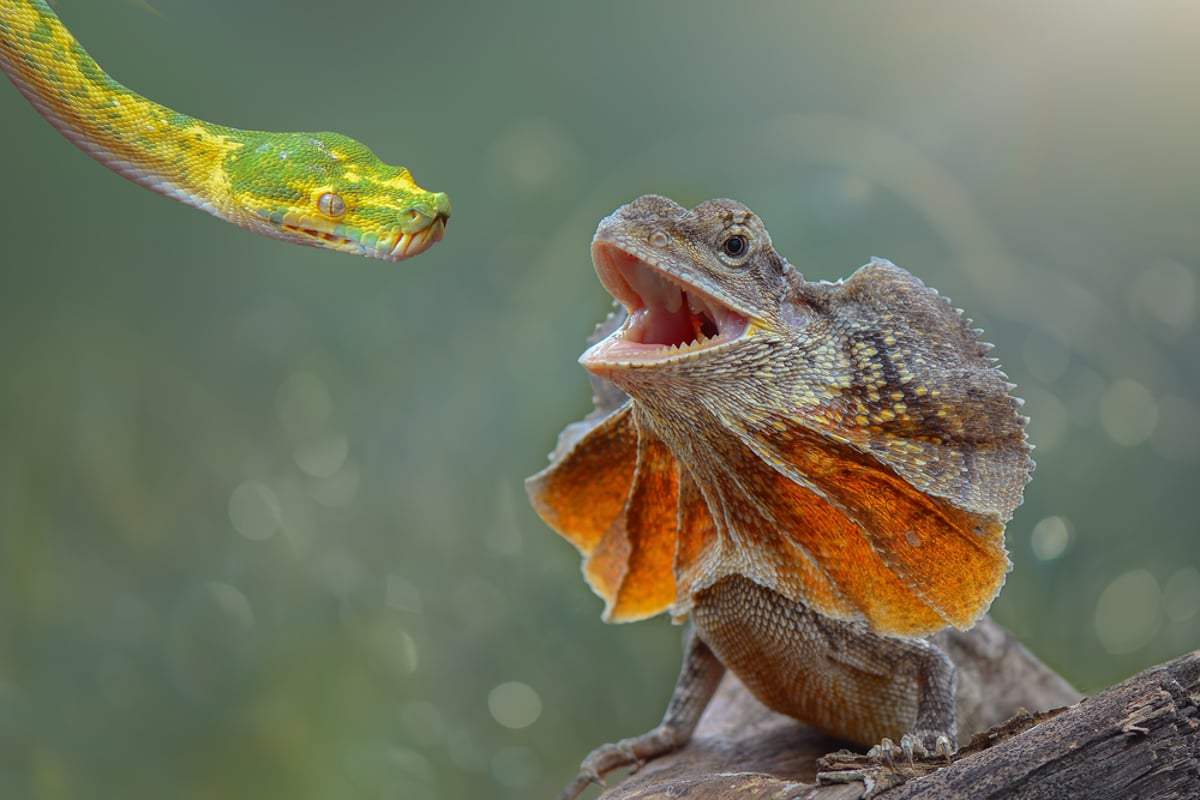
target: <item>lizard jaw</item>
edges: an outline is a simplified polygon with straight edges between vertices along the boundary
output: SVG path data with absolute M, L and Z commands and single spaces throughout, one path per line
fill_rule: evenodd
M 743 337 L 751 328 L 750 320 L 710 294 L 688 284 L 660 265 L 642 259 L 611 243 L 596 243 L 593 252 L 597 272 L 604 286 L 627 310 L 629 316 L 620 328 L 587 350 L 580 358 L 580 363 L 592 373 L 607 374 L 616 369 L 654 366 L 690 358 L 698 353 L 726 345 Z

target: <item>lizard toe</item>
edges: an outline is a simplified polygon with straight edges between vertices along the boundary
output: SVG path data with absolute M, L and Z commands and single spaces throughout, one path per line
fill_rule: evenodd
M 913 769 L 914 756 L 921 757 L 928 755 L 928 752 L 920 739 L 916 736 L 910 733 L 906 733 L 901 738 L 900 747 L 906 758 L 909 768 Z
M 935 749 L 937 753 L 945 758 L 947 765 L 951 762 L 952 757 L 956 751 L 955 743 L 949 736 L 942 734 L 937 737 L 935 744 Z
M 589 785 L 595 784 L 605 788 L 606 784 L 602 776 L 593 771 L 585 769 L 581 769 L 580 773 L 557 796 L 556 800 L 575 800 Z
M 873 746 L 867 753 L 868 757 L 880 763 L 894 768 L 894 759 L 898 749 L 895 743 L 891 739 L 884 737 L 878 745 Z

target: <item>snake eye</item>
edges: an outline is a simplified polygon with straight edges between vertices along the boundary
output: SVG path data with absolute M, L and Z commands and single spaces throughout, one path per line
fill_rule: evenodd
M 743 261 L 749 250 L 749 242 L 745 236 L 738 234 L 734 234 L 725 239 L 721 246 L 722 253 L 726 262 L 732 265 L 736 265 Z
M 326 192 L 321 194 L 317 201 L 317 206 L 320 212 L 330 217 L 336 218 L 342 216 L 346 211 L 346 203 L 340 195 L 332 192 Z

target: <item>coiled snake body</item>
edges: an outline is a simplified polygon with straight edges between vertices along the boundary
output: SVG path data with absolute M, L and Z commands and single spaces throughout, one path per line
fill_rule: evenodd
M 406 168 L 387 165 L 359 142 L 338 133 L 282 133 L 243 130 L 209 123 L 156 104 L 109 77 L 79 44 L 43 0 L 0 0 L 0 66 L 35 108 L 73 143 L 115 172 L 140 185 L 206 211 L 232 223 L 273 238 L 391 261 L 414 256 L 441 239 L 451 207 L 446 194 L 429 192 L 416 185 Z

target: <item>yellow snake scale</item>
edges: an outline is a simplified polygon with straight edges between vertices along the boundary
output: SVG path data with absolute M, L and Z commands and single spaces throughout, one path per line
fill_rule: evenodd
M 394 262 L 420 253 L 441 239 L 451 208 L 446 194 L 429 192 L 416 185 L 406 168 L 387 165 L 359 142 L 338 133 L 287 133 L 252 131 L 213 124 L 166 108 L 137 94 L 108 76 L 79 44 L 43 0 L 0 0 L 0 66 L 34 107 L 67 138 L 92 157 L 129 180 L 265 236 Z

